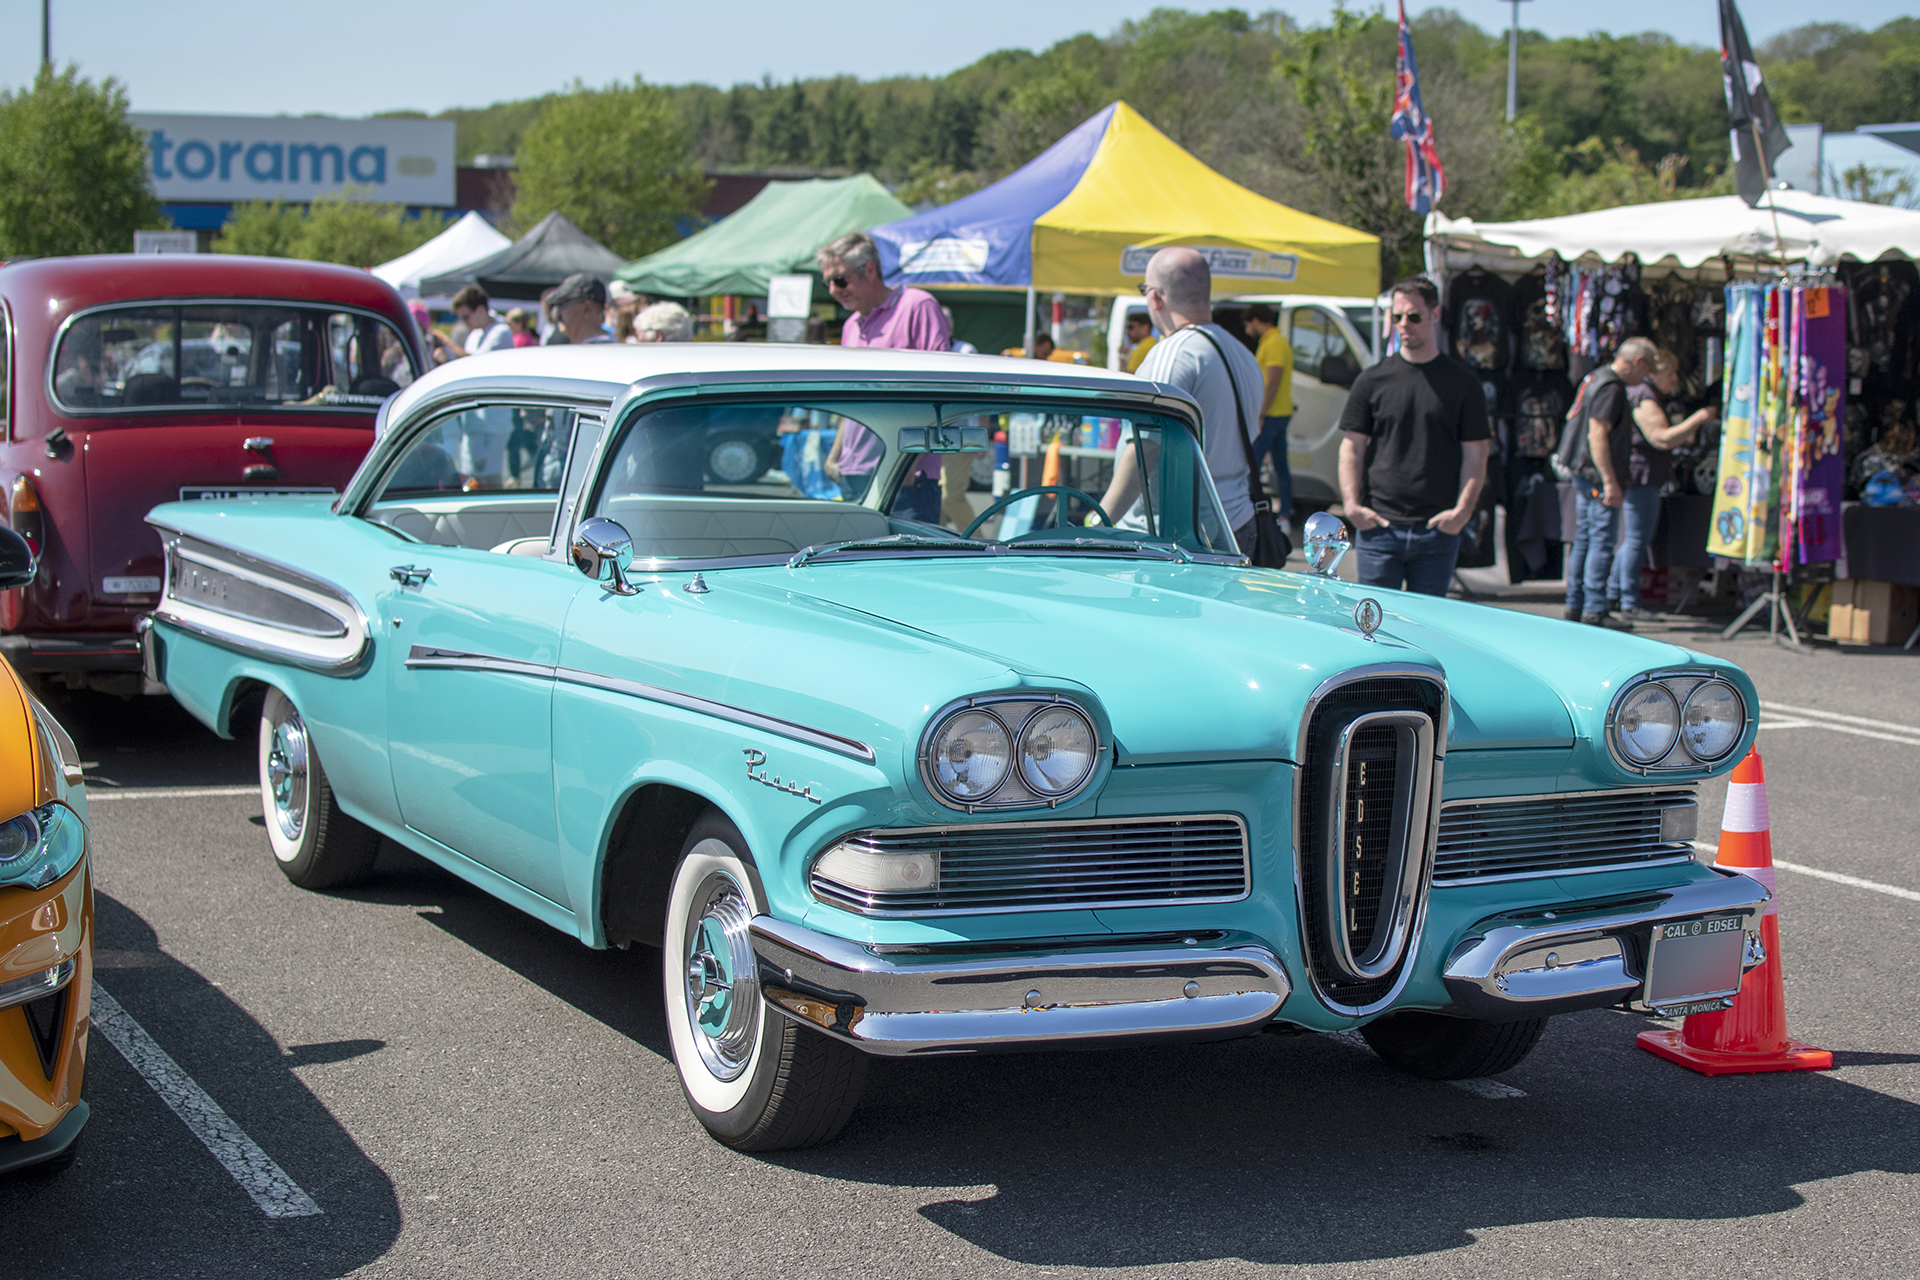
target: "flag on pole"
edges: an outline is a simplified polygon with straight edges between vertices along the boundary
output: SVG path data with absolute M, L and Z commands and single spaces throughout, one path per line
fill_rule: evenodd
M 1405 201 L 1410 208 L 1423 216 L 1431 212 L 1445 191 L 1446 179 L 1435 145 L 1431 121 L 1423 107 L 1414 52 L 1402 0 L 1399 5 L 1398 48 L 1395 97 L 1390 125 L 1391 136 L 1402 141 L 1406 148 Z
M 1750 207 L 1757 207 L 1763 199 L 1776 158 L 1792 145 L 1767 91 L 1734 0 L 1719 0 L 1723 82 L 1729 110 L 1731 147 L 1734 160 L 1738 192 Z

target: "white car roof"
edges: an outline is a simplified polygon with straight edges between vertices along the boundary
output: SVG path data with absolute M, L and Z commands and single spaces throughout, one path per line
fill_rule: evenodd
M 508 350 L 456 359 L 418 379 L 387 404 L 383 418 L 401 418 L 420 400 L 440 395 L 466 382 L 502 383 L 524 379 L 604 386 L 611 399 L 628 386 L 652 379 L 733 382 L 793 375 L 804 381 L 869 378 L 981 383 L 1033 387 L 1069 387 L 1137 395 L 1144 389 L 1140 379 L 1102 369 L 1022 358 L 804 344 L 686 343 L 566 345 Z M 1185 399 L 1173 388 L 1155 388 Z

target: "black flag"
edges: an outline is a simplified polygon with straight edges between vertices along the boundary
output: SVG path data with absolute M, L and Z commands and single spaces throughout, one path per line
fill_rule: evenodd
M 1731 143 L 1738 193 L 1751 206 L 1756 207 L 1762 201 L 1776 158 L 1792 145 L 1765 87 L 1734 0 L 1719 0 L 1722 69 L 1731 125 Z

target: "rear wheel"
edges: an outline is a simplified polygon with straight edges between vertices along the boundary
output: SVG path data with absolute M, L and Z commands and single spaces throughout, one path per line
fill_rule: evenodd
M 769 1008 L 762 999 L 747 926 L 761 908 L 747 866 L 744 841 L 727 818 L 712 811 L 696 823 L 686 840 L 670 893 L 663 951 L 666 1020 L 683 1091 L 696 1118 L 717 1140 L 742 1151 L 786 1150 L 815 1145 L 835 1137 L 851 1115 L 864 1087 L 868 1059 L 859 1050 L 799 1025 Z
M 378 833 L 344 813 L 340 808 L 297 708 L 277 689 L 269 689 L 265 695 L 259 729 L 259 775 L 264 817 L 270 848 L 283 873 L 296 885 L 315 890 L 349 886 L 371 873 L 379 848 Z
M 1375 1053 L 1394 1068 L 1434 1080 L 1460 1080 L 1497 1074 L 1517 1066 L 1533 1049 L 1546 1025 L 1547 1018 L 1498 1023 L 1423 1012 L 1392 1014 L 1361 1028 L 1361 1033 Z

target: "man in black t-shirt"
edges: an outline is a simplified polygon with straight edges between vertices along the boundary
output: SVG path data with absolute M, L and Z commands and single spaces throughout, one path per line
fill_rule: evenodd
M 1418 276 L 1393 285 L 1389 318 L 1400 336 L 1400 350 L 1362 372 L 1354 383 L 1342 415 L 1339 473 L 1346 514 L 1355 529 L 1357 570 L 1362 584 L 1444 596 L 1453 575 L 1462 530 L 1473 515 L 1485 477 L 1490 435 L 1485 397 L 1477 375 L 1441 354 L 1435 333 L 1439 293 L 1430 281 Z
M 1628 469 L 1628 450 L 1634 426 L 1626 391 L 1643 383 L 1651 370 L 1656 349 L 1650 340 L 1638 336 L 1622 342 L 1611 364 L 1589 375 L 1574 405 L 1582 420 L 1571 426 L 1588 430 L 1588 453 L 1597 479 L 1575 483 L 1576 527 L 1570 546 L 1566 572 L 1567 592 L 1566 619 L 1628 631 L 1633 624 L 1608 612 L 1606 601 Z

